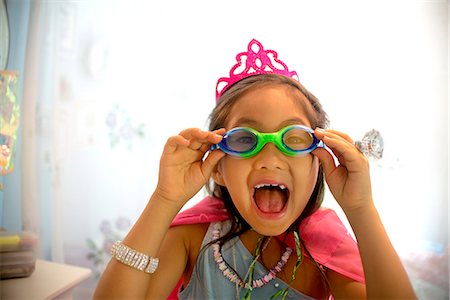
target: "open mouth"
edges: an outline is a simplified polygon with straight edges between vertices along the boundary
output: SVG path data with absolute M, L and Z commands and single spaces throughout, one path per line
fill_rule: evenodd
M 259 208 L 259 210 L 265 213 L 277 213 L 282 212 L 289 198 L 289 191 L 287 187 L 281 184 L 259 184 L 254 187 L 254 193 L 253 197 L 257 207 Z

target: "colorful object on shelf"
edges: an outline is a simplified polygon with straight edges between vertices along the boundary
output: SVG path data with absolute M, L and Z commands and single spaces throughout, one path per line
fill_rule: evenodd
M 4 175 L 12 172 L 14 168 L 13 161 L 14 153 L 17 137 L 17 131 L 19 124 L 19 106 L 17 94 L 18 78 L 18 73 L 10 71 L 0 71 L 0 175 Z
M 5 279 L 25 277 L 30 276 L 34 271 L 37 254 L 36 252 L 39 240 L 36 234 L 30 231 L 16 232 L 11 232 L 0 230 L 0 279 Z

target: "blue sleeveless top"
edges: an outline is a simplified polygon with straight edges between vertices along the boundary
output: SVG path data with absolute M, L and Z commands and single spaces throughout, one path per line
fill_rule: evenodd
M 199 257 L 194 269 L 190 280 L 185 289 L 178 293 L 179 300 L 186 299 L 198 300 L 201 299 L 243 299 L 247 290 L 238 286 L 226 278 L 218 267 L 214 259 L 212 247 L 208 247 Z M 225 261 L 243 278 L 248 271 L 253 258 L 252 254 L 247 250 L 238 237 L 235 237 L 225 243 L 222 247 L 222 255 Z M 287 283 L 277 278 L 275 278 L 261 287 L 254 288 L 251 294 L 251 299 L 270 299 L 271 296 L 287 287 Z M 300 299 L 309 300 L 315 299 L 302 293 L 290 287 L 286 299 Z M 263 265 L 257 262 L 254 273 L 254 279 L 259 279 L 269 272 Z M 202 247 L 212 240 L 212 232 L 214 223 L 211 223 L 202 243 Z M 223 221 L 222 226 L 224 232 L 228 231 L 230 227 L 230 221 Z

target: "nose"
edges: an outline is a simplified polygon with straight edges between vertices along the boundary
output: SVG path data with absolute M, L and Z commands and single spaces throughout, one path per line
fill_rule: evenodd
M 278 170 L 282 170 L 287 167 L 285 158 L 286 158 L 284 154 L 277 148 L 275 144 L 268 142 L 263 148 L 255 157 L 255 165 L 256 169 Z

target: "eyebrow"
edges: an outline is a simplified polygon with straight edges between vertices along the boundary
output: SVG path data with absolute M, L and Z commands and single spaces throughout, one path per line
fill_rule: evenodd
M 243 118 L 239 118 L 235 124 L 238 126 L 244 126 L 257 127 L 263 124 L 263 123 L 253 119 L 245 117 L 241 117 Z M 282 128 L 289 125 L 297 124 L 309 126 L 306 124 L 308 124 L 305 120 L 301 118 L 296 117 L 283 121 L 278 127 Z

